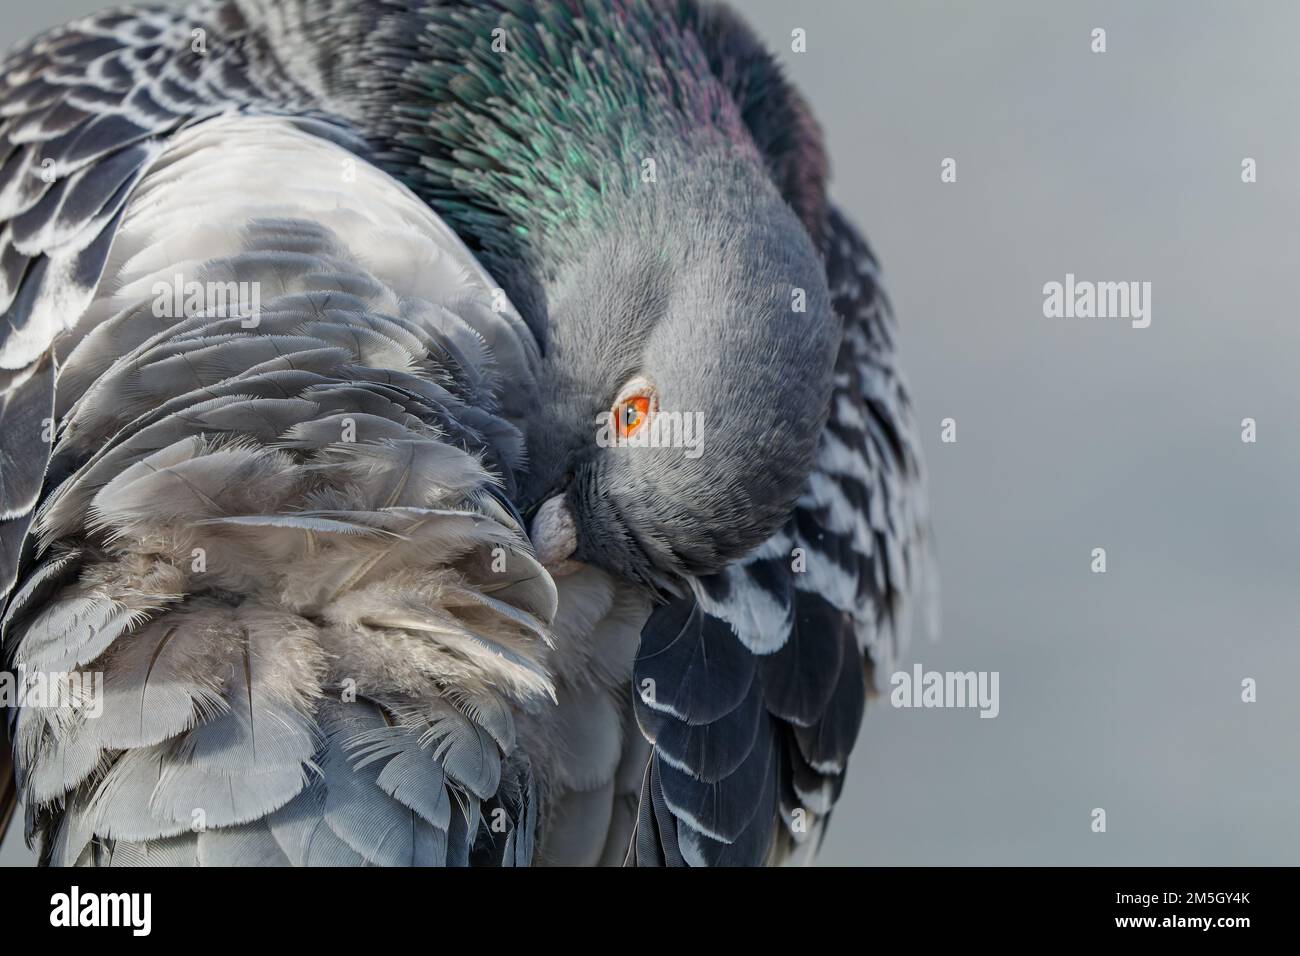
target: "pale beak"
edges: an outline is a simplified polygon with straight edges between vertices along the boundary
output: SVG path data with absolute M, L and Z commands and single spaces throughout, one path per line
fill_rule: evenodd
M 538 559 L 555 578 L 577 570 L 581 563 L 570 559 L 577 548 L 576 526 L 572 515 L 562 495 L 547 499 L 538 509 L 532 520 L 530 536 Z

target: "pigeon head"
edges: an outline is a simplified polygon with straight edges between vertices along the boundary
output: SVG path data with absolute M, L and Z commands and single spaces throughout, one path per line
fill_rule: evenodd
M 829 304 L 824 269 L 801 223 L 750 157 L 724 152 L 696 157 L 672 178 L 648 183 L 627 198 L 547 286 L 548 319 L 536 412 L 527 423 L 530 466 L 524 497 L 536 510 L 532 529 L 543 560 L 555 568 L 568 557 L 600 566 L 626 579 L 658 586 L 678 575 L 710 573 L 761 543 L 784 519 L 808 476 L 829 397 L 840 324 Z
M 540 356 L 535 399 L 512 395 L 512 415 L 522 406 L 530 459 L 520 494 L 542 558 L 556 568 L 570 556 L 659 588 L 681 575 L 709 573 L 759 544 L 783 521 L 807 477 L 828 402 L 839 327 L 810 231 L 821 221 L 824 160 L 816 127 L 795 102 L 770 58 L 722 15 L 660 0 L 623 0 L 605 5 L 543 0 L 534 4 L 433 5 L 423 12 L 429 29 L 402 32 L 388 58 L 411 62 L 399 88 L 409 94 L 400 110 L 379 109 L 387 163 L 460 234 L 505 291 L 536 337 Z M 746 113 L 714 69 L 700 35 L 728 28 L 746 77 L 730 76 L 754 95 Z

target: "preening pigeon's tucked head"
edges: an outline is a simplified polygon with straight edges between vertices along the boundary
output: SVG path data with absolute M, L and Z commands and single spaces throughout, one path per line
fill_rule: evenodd
M 531 465 L 524 497 L 533 505 L 548 501 L 535 524 L 547 561 L 562 557 L 571 516 L 575 559 L 595 563 L 627 579 L 657 583 L 681 573 L 709 573 L 761 543 L 783 521 L 807 477 L 827 406 L 839 325 L 830 305 L 822 266 L 802 225 L 750 157 L 721 153 L 702 157 L 622 201 L 617 214 L 584 251 L 548 284 L 548 327 L 536 414 L 527 424 Z
M 655 0 L 484 2 L 426 8 L 427 30 L 388 32 L 383 59 L 411 63 L 399 86 L 428 105 L 388 111 L 378 90 L 375 112 L 391 119 L 384 154 L 399 174 L 465 238 L 535 331 L 542 356 L 535 401 L 521 403 L 531 459 L 522 494 L 543 559 L 553 564 L 572 553 L 628 579 L 662 587 L 679 575 L 708 573 L 759 544 L 783 521 L 807 477 L 828 401 L 839 327 L 809 230 L 819 228 L 825 170 L 818 132 L 758 45 L 720 9 Z M 736 75 L 722 83 L 700 37 L 716 30 L 733 36 L 747 97 L 744 107 L 733 95 Z

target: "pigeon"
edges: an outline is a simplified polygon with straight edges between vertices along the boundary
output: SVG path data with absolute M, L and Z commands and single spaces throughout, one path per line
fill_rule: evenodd
M 810 109 L 751 29 L 724 5 L 683 0 L 203 0 L 191 6 L 117 9 L 51 31 L 6 54 L 0 73 L 0 626 L 8 722 L 0 818 L 21 802 L 27 839 L 47 865 L 768 865 L 812 860 L 832 815 L 867 703 L 901 657 L 912 629 L 932 626 L 936 590 L 919 433 L 897 355 L 897 326 L 870 247 L 829 197 L 827 152 Z

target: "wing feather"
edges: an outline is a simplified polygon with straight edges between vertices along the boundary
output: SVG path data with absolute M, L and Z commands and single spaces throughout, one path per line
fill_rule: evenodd
M 313 161 L 332 169 L 347 153 L 286 123 L 268 125 L 234 116 L 178 131 L 126 203 L 110 261 L 117 281 L 93 301 L 92 327 L 58 343 L 62 363 L 53 404 L 0 406 L 17 429 L 58 414 L 48 481 L 22 457 L 2 474 L 19 521 L 38 513 L 2 627 L 9 663 L 21 669 L 100 679 L 93 718 L 82 709 L 21 707 L 13 724 L 16 783 L 28 806 L 29 832 L 53 863 L 529 864 L 533 859 L 540 796 L 527 760 L 520 752 L 514 716 L 555 695 L 547 663 L 557 591 L 532 551 L 506 492 L 523 443 L 494 401 L 503 375 L 524 388 L 531 372 L 475 351 L 476 325 L 493 288 L 465 250 L 416 199 L 373 167 L 363 167 L 351 202 L 318 196 L 300 164 Z M 153 284 L 176 268 L 206 281 L 261 282 L 264 293 L 256 325 L 219 314 L 157 316 L 150 307 Z M 241 225 L 209 238 L 202 263 L 143 254 L 173 216 L 192 208 L 191 185 Z M 71 201 L 88 210 L 105 199 L 75 192 L 71 178 L 62 193 L 47 192 L 18 234 L 22 242 L 50 241 Z M 367 267 L 359 248 L 380 234 L 438 266 L 412 281 L 398 255 Z M 210 163 L 244 165 L 236 176 L 197 177 L 183 190 L 157 190 L 205 151 Z M 296 217 L 282 188 L 276 216 L 247 184 L 263 175 L 280 184 L 305 179 Z M 74 122 L 74 113 L 51 110 L 29 135 Z M 485 809 L 504 813 L 503 837 L 486 837 Z M 490 334 L 507 336 L 494 315 Z

